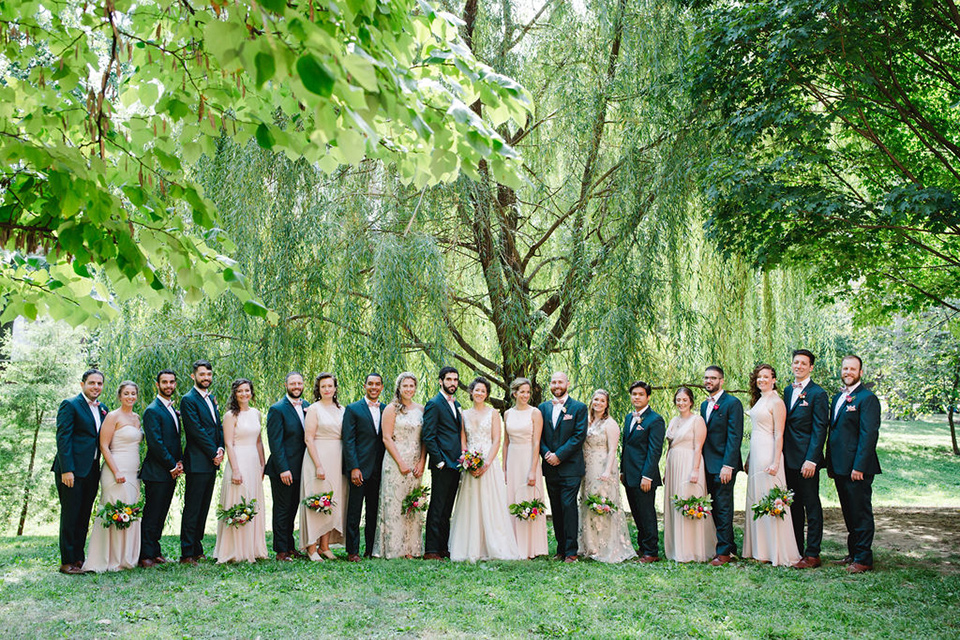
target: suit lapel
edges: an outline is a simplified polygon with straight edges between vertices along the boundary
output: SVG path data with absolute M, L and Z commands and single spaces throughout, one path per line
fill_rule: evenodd
M 97 429 L 95 420 L 93 416 L 92 411 L 85 397 L 82 393 L 77 396 L 75 402 L 78 408 L 78 413 L 83 416 L 84 422 L 88 426 L 90 431 L 97 434 Z

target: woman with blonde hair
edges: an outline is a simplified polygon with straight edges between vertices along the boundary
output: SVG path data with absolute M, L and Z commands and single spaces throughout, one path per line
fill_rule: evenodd
M 414 401 L 417 385 L 417 378 L 413 373 L 403 372 L 396 379 L 393 398 L 384 410 L 381 421 L 381 432 L 387 454 L 383 460 L 377 529 L 372 556 L 384 558 L 413 558 L 423 555 L 422 526 L 422 516 L 420 512 L 404 513 L 402 507 L 404 499 L 413 491 L 421 486 L 421 479 L 426 465 L 426 451 L 421 442 L 423 406 Z

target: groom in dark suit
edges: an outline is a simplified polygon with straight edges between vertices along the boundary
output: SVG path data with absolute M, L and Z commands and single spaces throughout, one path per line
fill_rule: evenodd
M 430 457 L 429 463 L 431 472 L 431 498 L 427 515 L 424 559 L 436 559 L 449 558 L 449 542 L 450 520 L 460 481 L 459 459 L 462 452 L 460 434 L 462 427 L 461 407 L 455 396 L 459 383 L 459 373 L 454 367 L 446 366 L 439 371 L 441 391 L 425 405 L 423 414 L 422 441 Z
M 796 541 L 802 557 L 793 567 L 800 569 L 813 568 L 821 566 L 820 553 L 823 529 L 823 514 L 819 493 L 819 471 L 823 464 L 823 451 L 830 415 L 829 409 L 830 403 L 826 392 L 809 378 L 816 358 L 814 354 L 805 348 L 793 352 L 792 368 L 795 378 L 794 383 L 785 389 L 783 397 L 787 410 L 783 447 L 785 477 L 788 488 L 794 492 L 795 498 L 791 511 Z M 807 528 L 806 543 L 804 547 L 804 524 Z
M 345 531 L 345 548 L 350 562 L 359 562 L 359 532 L 362 510 L 366 505 L 366 515 L 364 531 L 365 545 L 365 557 L 371 557 L 376 530 L 379 501 L 381 472 L 385 450 L 380 425 L 384 404 L 378 401 L 383 389 L 382 377 L 377 373 L 369 373 L 365 379 L 364 388 L 365 397 L 345 407 L 342 423 L 342 438 L 343 472 L 350 481 Z
M 144 484 L 145 502 L 141 527 L 142 536 L 139 566 L 146 568 L 168 561 L 162 555 L 160 541 L 164 525 L 176 487 L 176 481 L 183 473 L 180 417 L 173 404 L 172 397 L 176 390 L 176 375 L 174 371 L 167 369 L 159 372 L 156 378 L 157 397 L 145 410 L 143 416 L 143 429 L 147 450 L 139 475 Z
M 585 473 L 585 462 L 582 449 L 586 437 L 588 414 L 587 405 L 568 397 L 569 381 L 565 372 L 555 372 L 550 381 L 550 390 L 553 398 L 538 406 L 544 421 L 540 445 L 543 472 L 549 497 L 557 546 L 556 556 L 569 563 L 577 561 L 578 549 L 578 496 L 582 479 Z
M 309 405 L 302 397 L 304 386 L 303 376 L 298 372 L 289 372 L 285 379 L 286 394 L 270 407 L 267 414 L 267 436 L 271 455 L 265 466 L 265 472 L 270 478 L 273 501 L 273 547 L 278 561 L 291 561 L 298 553 L 293 535 L 295 518 L 299 510 L 301 469 L 306 446 L 304 436 L 305 411 Z
M 186 475 L 183 516 L 181 530 L 181 564 L 195 565 L 203 556 L 202 539 L 216 480 L 216 474 L 224 456 L 222 421 L 216 402 L 209 390 L 212 380 L 212 365 L 207 360 L 198 360 L 193 365 L 191 377 L 196 385 L 181 399 L 180 408 L 183 429 L 186 435 L 186 445 L 184 453 L 184 468 Z
M 84 573 L 81 569 L 84 559 L 84 548 L 92 509 L 99 485 L 98 463 L 100 459 L 98 437 L 100 427 L 109 410 L 97 400 L 103 390 L 104 375 L 99 371 L 91 368 L 82 375 L 82 392 L 76 396 L 62 401 L 58 410 L 56 422 L 56 434 L 57 452 L 51 469 L 55 474 L 55 481 L 61 506 L 59 540 L 61 559 L 60 572 L 73 575 Z
M 723 391 L 724 377 L 723 369 L 718 366 L 708 366 L 704 375 L 704 389 L 710 396 L 701 404 L 700 412 L 706 424 L 707 432 L 702 452 L 706 474 L 706 484 L 713 501 L 713 516 L 717 531 L 717 541 L 716 554 L 710 563 L 716 567 L 728 563 L 737 552 L 733 527 L 735 474 L 742 470 L 741 446 L 743 434 L 743 404 L 735 397 Z
M 872 509 L 872 484 L 874 476 L 881 473 L 876 449 L 880 425 L 880 402 L 872 392 L 861 384 L 862 361 L 858 356 L 850 355 L 842 360 L 841 376 L 844 386 L 831 402 L 832 419 L 827 443 L 826 464 L 829 475 L 834 478 L 848 535 L 847 541 L 848 555 L 840 562 L 847 565 L 848 573 L 862 573 L 873 569 L 872 545 L 875 527 Z
M 659 561 L 658 547 L 659 541 L 655 502 L 656 488 L 662 485 L 659 465 L 665 433 L 665 423 L 663 418 L 649 407 L 651 387 L 647 382 L 637 381 L 631 384 L 629 391 L 634 410 L 626 414 L 623 422 L 621 464 L 621 477 L 637 529 L 638 552 L 644 564 Z

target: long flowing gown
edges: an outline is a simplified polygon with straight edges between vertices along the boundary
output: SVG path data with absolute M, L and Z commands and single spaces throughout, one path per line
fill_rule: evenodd
M 106 463 L 102 465 L 100 481 L 101 491 L 99 506 L 119 500 L 129 505 L 136 504 L 140 498 L 140 483 L 138 479 L 139 457 L 139 445 L 144 435 L 139 426 L 131 424 L 118 427 L 114 432 L 109 448 L 120 476 L 125 478 L 125 483 L 117 483 L 114 475 Z M 141 524 L 139 520 L 122 530 L 115 527 L 104 528 L 101 518 L 97 517 L 94 523 L 88 552 L 83 566 L 84 570 L 100 572 L 133 568 L 138 564 L 141 542 Z
M 332 533 L 329 542 L 333 544 L 341 541 L 344 532 L 348 485 L 346 479 L 342 474 L 342 446 L 341 435 L 343 408 L 335 405 L 329 410 L 318 402 L 310 405 L 308 412 L 316 412 L 318 425 L 314 439 L 314 443 L 324 471 L 325 480 L 316 479 L 316 466 L 308 450 L 303 457 L 301 481 L 301 499 L 333 490 L 333 505 L 329 514 L 320 513 L 300 503 L 300 539 L 301 549 L 314 544 L 325 534 Z
M 376 535 L 372 555 L 381 558 L 419 557 L 423 554 L 422 526 L 424 517 L 421 512 L 402 514 L 402 502 L 409 493 L 421 485 L 421 478 L 414 477 L 412 470 L 419 460 L 422 452 L 421 433 L 423 412 L 418 408 L 411 408 L 402 413 L 397 412 L 394 427 L 393 440 L 401 458 L 412 472 L 402 476 L 396 462 L 388 452 L 384 457 L 382 471 Z
M 543 486 L 542 468 L 539 462 L 535 464 L 536 474 L 535 486 L 531 487 L 527 483 L 531 462 L 533 442 L 533 412 L 538 410 L 534 407 L 530 407 L 525 411 L 518 411 L 515 407 L 506 413 L 506 431 L 509 437 L 509 445 L 506 458 L 506 500 L 508 504 L 538 499 L 545 502 Z M 534 520 L 521 520 L 511 516 L 521 558 L 532 558 L 548 554 L 548 543 L 545 513 Z
M 774 390 L 763 394 L 758 402 L 749 411 L 753 426 L 750 445 L 748 481 L 746 495 L 744 538 L 743 549 L 744 556 L 771 563 L 776 566 L 794 564 L 801 558 L 793 529 L 791 514 L 788 507 L 781 518 L 765 515 L 754 521 L 751 507 L 763 497 L 775 486 L 786 488 L 783 456 L 781 452 L 776 475 L 772 476 L 764 470 L 773 463 L 775 443 L 773 410 L 776 404 L 783 402 Z
M 617 563 L 636 556 L 630 541 L 628 527 L 620 493 L 618 464 L 616 458 L 608 479 L 604 481 L 600 477 L 606 468 L 609 445 L 616 449 L 618 442 L 608 443 L 607 428 L 611 423 L 615 431 L 620 433 L 615 420 L 609 418 L 598 420 L 589 425 L 583 448 L 586 469 L 581 491 L 578 546 L 583 556 L 600 562 Z M 585 506 L 586 500 L 591 494 L 598 494 L 611 500 L 619 508 L 614 512 L 604 515 L 597 514 Z
M 252 520 L 241 526 L 229 526 L 223 520 L 218 521 L 216 542 L 213 554 L 218 563 L 246 561 L 251 562 L 267 557 L 267 549 L 265 540 L 266 506 L 264 498 L 262 471 L 257 443 L 261 436 L 261 416 L 258 410 L 251 408 L 238 414 L 232 443 L 235 460 L 226 460 L 226 464 L 222 465 L 223 471 L 219 503 L 222 508 L 234 507 L 243 497 L 247 502 L 256 499 L 257 513 Z M 242 484 L 232 484 L 234 461 L 242 479 Z
M 664 545 L 666 557 L 677 562 L 705 562 L 713 557 L 716 546 L 716 528 L 711 515 L 701 519 L 691 519 L 683 516 L 673 508 L 673 495 L 683 498 L 694 497 L 704 497 L 706 493 L 706 473 L 702 458 L 702 453 L 696 450 L 695 424 L 699 416 L 692 415 L 684 420 L 676 416 L 671 422 L 666 435 L 669 445 L 665 469 L 664 509 Z M 697 484 L 688 481 L 698 457 L 700 472 Z
M 489 468 L 479 479 L 468 473 L 463 474 L 452 515 L 449 546 L 451 561 L 474 561 L 490 559 L 513 560 L 521 558 L 507 504 L 505 483 L 500 464 L 490 457 L 493 446 L 491 433 L 493 409 L 488 409 L 480 415 L 472 408 L 462 413 L 469 451 L 481 451 Z

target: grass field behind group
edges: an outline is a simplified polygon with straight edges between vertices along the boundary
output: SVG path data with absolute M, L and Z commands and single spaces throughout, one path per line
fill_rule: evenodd
M 386 637 L 415 638 L 616 637 L 695 638 L 960 638 L 960 553 L 931 552 L 908 541 L 896 551 L 876 546 L 876 572 L 853 577 L 834 565 L 803 572 L 742 561 L 721 568 L 671 563 L 606 565 L 588 561 L 567 565 L 549 560 L 469 564 L 407 560 L 281 564 L 269 559 L 253 564 L 218 566 L 209 561 L 193 568 L 174 565 L 102 575 L 66 576 L 57 573 L 58 558 L 55 535 L 0 538 L 0 638 L 243 638 Z M 951 455 L 944 423 L 936 421 L 883 423 L 879 450 L 884 471 L 875 484 L 875 505 L 934 511 L 960 505 L 960 459 Z M 175 522 L 169 522 L 163 544 L 167 557 L 179 556 Z M 824 559 L 838 558 L 845 553 L 839 536 L 825 541 Z M 822 484 L 825 503 L 835 505 L 835 493 L 824 474 Z M 960 522 L 942 536 L 960 536 Z M 214 536 L 206 535 L 205 548 L 213 549 Z M 737 521 L 738 543 L 743 522 L 741 513 Z

